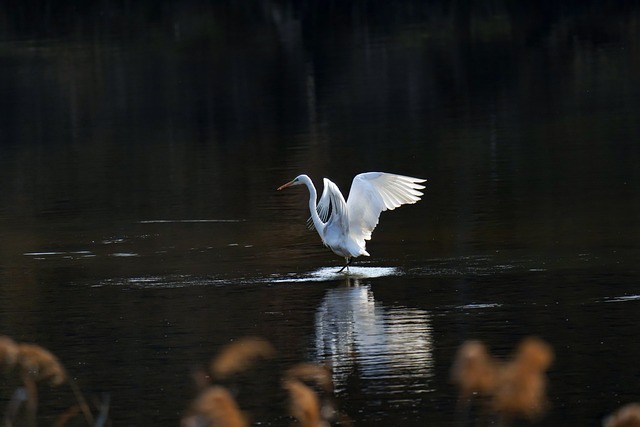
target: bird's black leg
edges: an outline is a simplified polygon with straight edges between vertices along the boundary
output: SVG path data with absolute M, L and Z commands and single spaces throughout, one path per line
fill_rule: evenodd
M 352 263 L 353 259 L 353 257 L 349 258 L 346 258 L 346 264 L 337 272 L 340 273 L 341 273 L 346 267 L 348 272 L 348 266 Z

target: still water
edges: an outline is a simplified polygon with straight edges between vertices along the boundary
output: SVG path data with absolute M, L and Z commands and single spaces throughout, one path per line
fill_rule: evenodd
M 121 9 L 108 3 L 74 11 L 16 11 L 0 42 L 0 333 L 45 346 L 55 352 L 88 396 L 110 395 L 113 425 L 177 425 L 194 392 L 191 375 L 229 341 L 247 335 L 265 336 L 278 350 L 277 358 L 261 365 L 237 387 L 238 400 L 256 425 L 289 425 L 278 374 L 302 360 L 331 364 L 339 407 L 358 425 L 466 425 L 448 375 L 456 348 L 467 339 L 483 339 L 495 354 L 508 355 L 523 336 L 536 335 L 551 343 L 557 356 L 549 372 L 551 409 L 538 425 L 599 425 L 601 418 L 623 404 L 639 400 L 640 219 L 640 10 L 546 10 L 539 15 L 498 6 L 465 12 L 414 2 L 327 10 L 317 3 L 257 2 L 255 8 L 222 1 L 217 7 L 193 2 Z M 420 203 L 384 213 L 368 247 L 372 257 L 358 260 L 348 274 L 336 274 L 341 263 L 306 226 L 308 193 L 303 186 L 279 192 L 274 189 L 301 173 L 308 173 L 318 186 L 328 176 L 346 193 L 353 175 L 373 169 L 427 178 L 425 195 Z M 42 395 L 43 426 L 71 402 L 66 392 L 51 390 Z M 4 403 L 12 392 L 3 387 Z

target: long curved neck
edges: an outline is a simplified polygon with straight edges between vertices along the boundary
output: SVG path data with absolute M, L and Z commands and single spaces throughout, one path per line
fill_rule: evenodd
M 316 229 L 322 238 L 324 227 L 325 229 L 325 223 L 323 223 L 318 214 L 316 204 L 317 196 L 317 192 L 313 183 L 309 177 L 305 175 L 301 180 L 307 187 L 309 191 L 310 195 L 309 202 L 309 206 L 311 218 Z

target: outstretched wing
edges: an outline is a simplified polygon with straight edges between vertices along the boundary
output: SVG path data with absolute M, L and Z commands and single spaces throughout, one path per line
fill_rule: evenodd
M 392 210 L 404 204 L 412 204 L 417 202 L 423 194 L 420 190 L 425 187 L 419 184 L 426 181 L 422 179 L 380 172 L 370 172 L 357 175 L 353 180 L 347 202 L 347 208 L 349 220 L 349 233 L 364 248 L 364 240 L 369 240 L 374 229 L 378 223 L 380 213 L 387 210 Z
M 322 222 L 326 223 L 334 212 L 340 214 L 341 214 L 343 218 L 346 211 L 346 203 L 341 193 L 336 184 L 326 178 L 323 178 L 324 188 L 321 196 L 315 207 Z M 307 219 L 307 227 L 312 230 L 315 228 L 312 218 Z

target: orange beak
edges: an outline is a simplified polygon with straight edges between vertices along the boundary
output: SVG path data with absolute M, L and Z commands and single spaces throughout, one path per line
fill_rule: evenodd
M 295 180 L 294 180 L 292 181 L 291 181 L 277 188 L 277 190 L 281 190 L 292 185 Z

